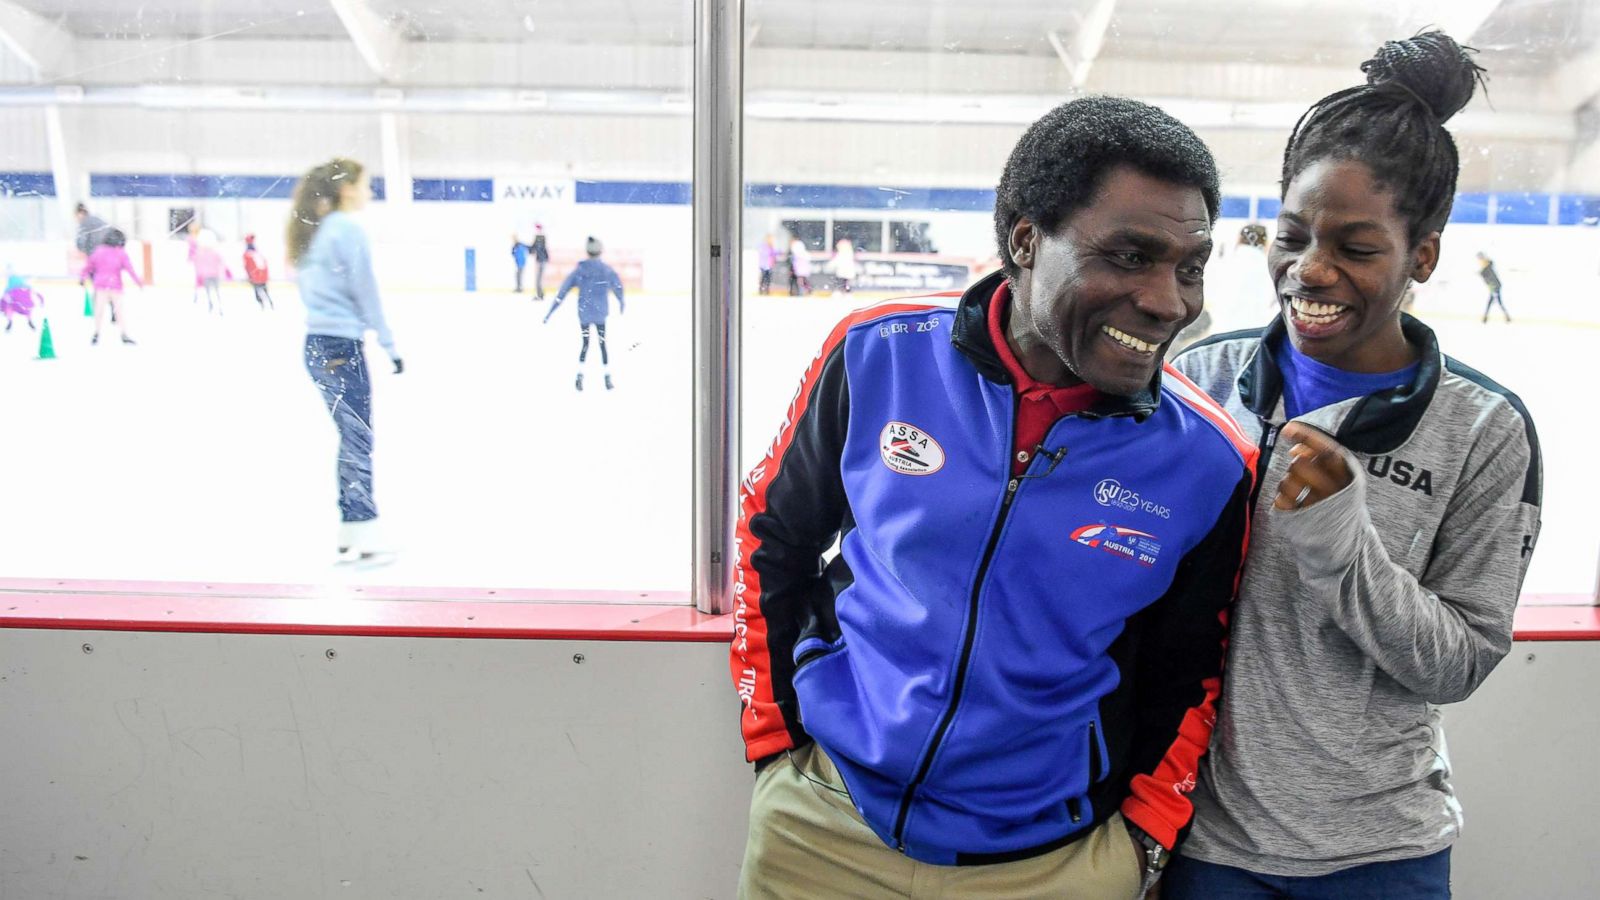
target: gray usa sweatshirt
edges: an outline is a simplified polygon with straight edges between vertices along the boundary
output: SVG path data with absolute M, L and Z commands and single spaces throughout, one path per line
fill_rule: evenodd
M 1196 859 L 1280 876 L 1318 876 L 1356 865 L 1426 856 L 1452 844 L 1462 825 L 1438 706 L 1468 698 L 1511 647 L 1513 615 L 1540 525 L 1541 461 L 1533 421 L 1517 397 L 1480 373 L 1440 353 L 1433 331 L 1407 315 L 1401 324 L 1409 341 L 1423 352 L 1412 384 L 1315 410 L 1297 419 L 1332 434 L 1345 448 L 1355 481 L 1338 493 L 1301 511 L 1277 511 L 1271 507 L 1289 463 L 1287 448 L 1272 447 L 1284 419 L 1281 372 L 1272 355 L 1286 327 L 1280 318 L 1266 329 L 1219 336 L 1187 350 L 1173 365 L 1226 408 L 1262 450 L 1249 550 L 1235 611 L 1218 721 L 1193 799 L 1196 819 L 1180 853 Z

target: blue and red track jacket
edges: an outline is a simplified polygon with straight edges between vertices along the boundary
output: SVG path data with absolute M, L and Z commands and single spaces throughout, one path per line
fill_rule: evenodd
M 748 758 L 757 762 L 814 739 L 835 762 L 863 819 L 885 843 L 929 864 L 974 864 L 1026 858 L 1070 843 L 1117 810 L 1169 848 L 1185 833 L 1192 811 L 1187 795 L 1211 733 L 1225 652 L 1227 622 L 1246 543 L 1256 449 L 1214 403 L 1170 367 L 1139 396 L 1111 399 L 1055 423 L 1021 479 L 1010 475 L 1015 394 L 987 330 L 987 308 L 999 285 L 997 273 L 957 296 L 877 305 L 843 320 L 812 361 L 771 450 L 742 484 L 736 566 L 736 626 L 731 658 Z

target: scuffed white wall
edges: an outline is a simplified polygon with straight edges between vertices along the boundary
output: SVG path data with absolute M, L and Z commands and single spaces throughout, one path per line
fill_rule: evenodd
M 725 652 L 719 645 L 62 632 L 6 630 L 0 634 L 0 730 L 5 736 L 0 780 L 0 898 L 23 900 L 238 898 L 731 898 L 736 884 L 751 777 L 737 735 L 737 704 L 726 682 Z
M 380 898 L 511 897 L 682 900 L 734 897 L 752 775 L 742 759 L 724 646 L 707 644 L 157 634 L 0 629 L 0 811 L 0 897 L 33 900 L 240 898 Z M 1475 698 L 1447 711 L 1446 722 L 1467 828 L 1454 853 L 1454 891 L 1459 900 L 1588 900 L 1600 885 L 1600 827 L 1592 816 L 1600 789 L 1584 772 L 1600 733 L 1591 687 L 1600 676 L 1600 643 L 1520 643 Z

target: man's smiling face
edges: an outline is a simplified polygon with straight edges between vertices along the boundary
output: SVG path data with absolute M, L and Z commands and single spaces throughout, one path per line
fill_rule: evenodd
M 1108 172 L 1090 204 L 1074 212 L 1051 234 L 1024 217 L 1011 231 L 1011 252 L 1018 266 L 1009 332 L 1020 362 L 1033 378 L 1062 385 L 1087 382 L 1106 394 L 1131 396 L 1146 388 L 1156 376 L 1172 338 L 1200 314 L 1203 303 L 1203 270 L 1211 249 L 1211 222 L 1202 190 L 1153 177 L 1125 164 Z

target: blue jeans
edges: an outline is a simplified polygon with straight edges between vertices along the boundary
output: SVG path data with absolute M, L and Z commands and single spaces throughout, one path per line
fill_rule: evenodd
M 1258 874 L 1238 868 L 1204 862 L 1181 856 L 1174 858 L 1161 880 L 1161 900 L 1337 900 L 1450 900 L 1450 852 L 1448 848 L 1435 854 L 1415 859 L 1375 863 L 1353 867 L 1322 876 L 1292 877 Z
M 339 432 L 340 440 L 337 468 L 341 517 L 344 522 L 366 521 L 378 517 L 373 492 L 371 405 L 370 381 L 360 341 L 323 335 L 308 335 L 305 346 L 305 357 L 307 369 L 320 391 Z

